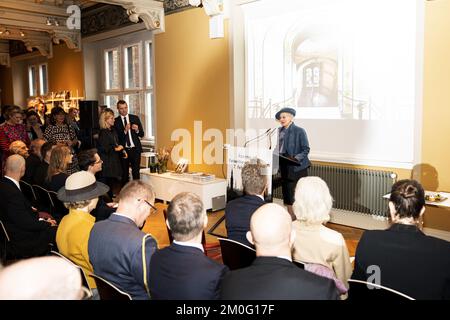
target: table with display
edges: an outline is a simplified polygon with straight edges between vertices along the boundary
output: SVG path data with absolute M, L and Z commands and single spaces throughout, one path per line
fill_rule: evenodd
M 149 169 L 141 169 L 141 179 L 145 182 L 149 183 L 153 188 L 157 199 L 165 201 L 171 201 L 174 196 L 182 192 L 190 192 L 194 193 L 200 197 L 206 210 L 210 209 L 214 211 L 219 210 L 224 208 L 226 203 L 226 198 L 227 182 L 225 179 L 215 178 L 210 181 L 196 181 L 190 176 L 183 175 L 172 172 L 159 173 L 151 173 Z

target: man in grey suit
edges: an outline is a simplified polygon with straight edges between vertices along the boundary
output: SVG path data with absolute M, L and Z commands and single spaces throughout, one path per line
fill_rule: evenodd
M 133 299 L 149 299 L 148 283 L 148 267 L 151 257 L 158 247 L 155 239 L 140 230 L 144 224 L 151 211 L 156 209 L 153 205 L 155 196 L 150 186 L 139 180 L 134 180 L 123 187 L 119 195 L 119 204 L 116 212 L 112 214 L 108 219 L 95 223 L 91 231 L 88 246 L 89 259 L 93 267 L 95 274 L 111 282 L 120 289 L 130 294 Z
M 222 283 L 221 298 L 227 300 L 338 300 L 338 293 L 335 285 L 332 280 L 315 275 L 298 267 L 292 263 L 291 254 L 291 247 L 295 239 L 295 232 L 291 228 L 291 219 L 287 211 L 279 205 L 271 203 L 264 205 L 255 211 L 251 219 L 250 230 L 247 234 L 248 240 L 255 245 L 257 257 L 250 267 L 232 271 L 226 275 Z

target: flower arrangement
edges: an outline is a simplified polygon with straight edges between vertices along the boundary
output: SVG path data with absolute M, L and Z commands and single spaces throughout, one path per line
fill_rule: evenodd
M 170 158 L 171 153 L 172 149 L 171 148 L 161 147 L 163 148 L 159 148 L 156 154 L 156 157 L 158 161 L 158 173 L 163 173 L 167 171 L 167 165 Z

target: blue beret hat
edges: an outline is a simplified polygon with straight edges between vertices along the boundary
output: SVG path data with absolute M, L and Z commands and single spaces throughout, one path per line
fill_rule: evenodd
M 288 107 L 284 107 L 286 108 L 283 108 L 276 113 L 275 116 L 275 117 L 278 121 L 280 118 L 281 113 L 288 113 L 292 114 L 295 118 L 296 113 L 295 109 Z

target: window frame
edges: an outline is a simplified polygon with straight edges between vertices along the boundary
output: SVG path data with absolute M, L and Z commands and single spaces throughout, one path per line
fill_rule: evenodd
M 48 93 L 48 63 L 36 63 L 28 65 L 28 91 L 29 97 L 34 97 L 43 96 Z M 44 65 L 46 74 L 45 79 L 45 85 L 44 82 L 42 68 Z M 31 79 L 31 71 L 34 67 L 34 79 Z M 44 88 L 47 88 L 46 92 L 42 92 Z
M 100 101 L 109 107 L 115 108 L 107 103 L 107 97 L 112 96 L 118 96 L 118 100 L 125 99 L 126 95 L 138 94 L 139 98 L 139 112 L 135 112 L 139 115 L 145 130 L 145 135 L 142 141 L 144 145 L 146 144 L 154 145 L 156 132 L 155 105 L 155 98 L 154 85 L 148 85 L 148 78 L 154 81 L 154 43 L 153 39 L 141 39 L 105 47 L 102 51 L 102 85 L 103 91 L 100 95 Z M 126 88 L 126 76 L 127 68 L 126 49 L 133 46 L 138 46 L 139 56 L 138 76 L 139 80 L 139 86 L 132 88 Z M 108 79 L 108 72 L 106 62 L 106 53 L 112 50 L 118 50 L 119 56 L 119 88 L 113 89 L 107 89 Z M 147 109 L 147 96 L 149 93 L 152 100 Z M 148 44 L 151 44 L 151 50 L 149 50 Z M 147 74 L 150 70 L 151 74 Z

